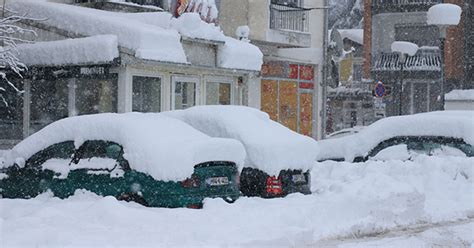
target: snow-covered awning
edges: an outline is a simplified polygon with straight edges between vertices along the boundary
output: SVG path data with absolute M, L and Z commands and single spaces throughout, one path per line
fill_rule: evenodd
M 409 71 L 441 71 L 441 55 L 439 49 L 425 49 L 422 47 L 420 51 L 413 56 L 408 56 L 404 64 L 404 70 Z M 378 71 L 396 71 L 401 69 L 399 61 L 399 54 L 395 53 L 382 53 L 375 57 L 373 70 Z
M 103 64 L 112 62 L 114 59 L 119 57 L 118 43 L 116 35 L 100 35 L 84 38 L 70 39 L 46 42 L 38 42 L 31 44 L 22 44 L 18 45 L 18 59 L 28 66 L 59 66 L 66 65 L 89 64 Z
M 197 13 L 187 13 L 175 20 L 170 13 L 164 12 L 140 13 L 124 13 L 112 12 L 78 6 L 42 1 L 19 0 L 7 2 L 8 8 L 18 13 L 28 13 L 29 17 L 40 20 L 41 24 L 81 36 L 114 35 L 118 38 L 118 45 L 132 51 L 135 57 L 147 60 L 185 64 L 189 64 L 181 42 L 181 36 L 222 42 L 226 44 L 219 49 L 219 67 L 259 71 L 263 62 L 263 55 L 257 47 L 251 44 L 226 37 L 219 28 L 212 24 L 208 24 L 202 21 Z

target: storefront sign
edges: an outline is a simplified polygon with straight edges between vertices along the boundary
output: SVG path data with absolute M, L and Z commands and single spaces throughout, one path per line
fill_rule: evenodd
M 105 74 L 105 68 L 103 67 L 81 67 L 80 70 L 80 74 L 85 75 L 94 75 L 98 74 L 102 75 Z
M 281 77 L 285 78 L 286 77 L 285 68 L 286 67 L 284 63 L 282 62 L 267 62 L 262 65 L 262 69 L 261 72 L 262 76 L 267 77 Z

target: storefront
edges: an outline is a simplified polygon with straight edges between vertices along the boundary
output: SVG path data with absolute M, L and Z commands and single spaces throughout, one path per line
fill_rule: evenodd
M 262 66 L 261 95 L 261 109 L 269 114 L 272 119 L 299 133 L 310 136 L 314 136 L 313 129 L 313 122 L 316 118 L 313 114 L 315 88 L 315 65 L 293 63 L 285 61 L 268 61 Z

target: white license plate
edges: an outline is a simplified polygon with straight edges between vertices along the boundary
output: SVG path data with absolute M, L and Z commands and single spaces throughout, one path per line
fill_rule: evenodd
M 211 177 L 213 178 L 208 178 L 206 179 L 206 183 L 211 186 L 217 186 L 228 185 L 229 183 L 229 181 L 227 177 Z
M 297 175 L 292 175 L 292 181 L 295 183 L 301 183 L 301 182 L 305 183 L 306 181 L 304 174 L 295 174 Z

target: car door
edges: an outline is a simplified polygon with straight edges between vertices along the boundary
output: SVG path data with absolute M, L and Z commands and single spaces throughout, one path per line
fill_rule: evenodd
M 128 163 L 123 157 L 123 148 L 118 144 L 113 142 L 100 140 L 92 140 L 84 142 L 76 151 L 71 161 L 69 171 L 67 178 L 56 178 L 58 185 L 62 185 L 62 188 L 66 189 L 63 195 L 65 197 L 74 193 L 75 190 L 84 189 L 95 193 L 99 195 L 109 195 L 116 196 L 121 194 L 126 188 L 124 177 L 125 171 L 129 170 Z

